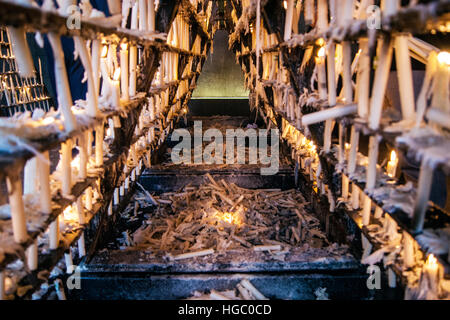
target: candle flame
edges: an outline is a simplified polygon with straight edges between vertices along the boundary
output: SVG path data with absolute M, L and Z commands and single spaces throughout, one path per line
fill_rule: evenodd
M 120 74 L 121 72 L 120 67 L 116 69 L 113 76 L 113 80 L 118 81 L 120 78 Z
M 323 47 L 325 44 L 325 40 L 323 38 L 319 38 L 316 42 L 317 45 L 321 47 Z
M 437 56 L 437 58 L 440 64 L 444 64 L 450 67 L 450 54 L 449 52 L 441 51 Z
M 223 221 L 227 223 L 237 225 L 241 225 L 242 223 L 240 217 L 237 213 L 233 212 L 218 212 L 220 211 L 216 212 L 215 216 L 219 222 L 222 221 Z
M 325 53 L 326 53 L 325 47 L 321 47 L 318 52 L 318 54 L 317 54 L 319 58 L 323 58 L 325 57 Z
M 121 50 L 127 50 L 128 46 L 128 44 L 126 43 L 122 43 L 120 47 L 121 47 Z
M 63 217 L 65 222 L 71 222 L 78 221 L 78 214 L 73 206 L 70 205 L 66 207 L 63 212 Z
M 438 265 L 437 260 L 433 254 L 430 254 L 427 259 L 426 264 L 427 267 L 432 267 L 436 268 Z
M 390 161 L 395 162 L 397 160 L 397 156 L 395 150 L 392 150 L 391 154 L 390 155 Z
M 105 44 L 102 48 L 101 54 L 101 58 L 106 58 L 108 51 L 108 46 L 106 45 Z
M 287 1 L 283 1 L 283 6 L 286 11 L 287 9 Z

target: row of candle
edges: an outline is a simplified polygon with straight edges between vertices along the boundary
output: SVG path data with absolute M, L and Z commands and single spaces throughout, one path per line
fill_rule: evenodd
M 378 41 L 377 62 L 372 97 L 370 97 L 370 65 L 371 61 L 367 39 L 363 38 L 359 39 L 360 49 L 353 62 L 349 43 L 344 41 L 342 44 L 326 43 L 324 39 L 320 39 L 315 43 L 319 47 L 315 59 L 319 98 L 327 103 L 330 108 L 316 113 L 301 116 L 295 99 L 291 98 L 292 91 L 286 87 L 286 82 L 278 78 L 273 87 L 275 109 L 284 114 L 296 127 L 308 132 L 309 125 L 325 121 L 324 149 L 327 153 L 331 151 L 331 135 L 334 120 L 357 113 L 362 120 L 367 122 L 370 129 L 376 130 L 380 129 L 381 112 L 389 74 L 393 48 L 395 48 L 397 61 L 397 74 L 400 85 L 400 93 L 401 109 L 404 122 L 415 120 L 415 104 L 413 100 L 411 61 L 410 63 L 411 36 L 407 34 L 397 34 L 392 42 L 383 37 Z M 359 127 L 351 126 L 350 145 L 345 146 L 344 127 L 340 123 L 339 134 L 339 162 L 342 169 L 347 161 L 347 172 L 342 174 L 342 196 L 345 200 L 350 199 L 352 207 L 356 209 L 362 208 L 362 225 L 369 225 L 372 209 L 375 207 L 374 217 L 379 219 L 384 211 L 372 202 L 370 197 L 361 190 L 356 184 L 352 184 L 352 192 L 350 197 L 348 175 L 353 174 L 356 168 L 356 159 L 359 141 Z M 329 23 L 344 26 L 349 25 L 354 16 L 364 20 L 366 9 L 373 1 L 363 1 L 358 11 L 354 10 L 354 1 L 346 1 L 338 8 L 335 1 L 317 1 L 317 21 L 314 13 L 314 2 L 306 0 L 304 4 L 305 18 L 320 31 L 326 30 Z M 370 192 L 375 188 L 378 156 L 378 145 L 381 139 L 379 135 L 373 135 L 370 139 L 367 173 L 366 191 Z M 433 96 L 437 97 L 436 105 L 445 110 L 449 102 L 448 95 L 448 63 L 442 63 L 442 76 L 438 77 L 439 85 L 435 86 Z M 422 167 L 417 201 L 423 214 L 426 207 L 433 170 Z M 294 1 L 285 1 L 286 16 L 285 33 L 285 42 L 291 38 Z M 398 162 L 397 154 L 393 151 L 386 167 L 386 174 L 392 178 L 396 177 Z M 399 1 L 382 1 L 385 16 L 395 14 L 399 7 Z M 445 126 L 445 114 L 441 111 L 429 110 L 430 117 L 439 124 Z M 414 263 L 409 244 L 402 248 L 405 256 L 405 265 L 411 267 Z M 274 77 L 268 77 L 271 61 L 263 56 L 263 80 L 274 80 Z M 339 69 L 342 77 L 343 88 L 339 97 L 336 91 L 338 71 Z M 252 81 L 246 81 L 252 91 L 256 92 L 257 98 L 266 96 L 264 91 L 252 86 Z M 249 71 L 242 65 L 248 79 L 255 80 L 255 68 L 252 64 Z M 355 69 L 357 65 L 357 79 L 354 94 L 353 90 L 352 75 Z M 259 47 L 260 36 L 256 35 L 253 39 L 252 49 Z M 306 48 L 305 59 L 309 59 L 311 48 Z M 444 59 L 445 53 L 440 53 L 441 59 L 436 64 L 449 59 Z M 338 52 L 342 52 L 342 63 L 337 58 Z M 294 134 L 293 141 L 299 138 Z M 329 9 L 331 19 L 327 18 Z M 254 34 L 254 28 L 250 28 L 251 33 Z M 243 54 L 245 48 L 241 42 Z M 422 192 L 421 186 L 427 188 Z M 336 65 L 337 60 L 341 65 Z M 440 90 L 435 89 L 440 86 Z M 423 220 L 419 224 L 423 225 Z
M 119 108 L 133 95 L 132 88 L 133 75 L 127 76 L 129 63 L 133 68 L 133 59 L 128 56 L 127 51 L 128 47 L 126 43 L 120 44 L 120 69 L 116 55 L 117 45 L 113 43 L 108 44 L 102 43 L 98 40 L 93 40 L 89 53 L 85 42 L 80 38 L 75 38 L 75 43 L 83 64 L 88 74 L 88 101 L 94 94 L 98 95 L 100 83 L 98 74 L 103 77 L 102 96 L 106 96 L 113 107 Z M 61 192 L 66 197 L 72 197 L 72 188 L 75 180 L 84 181 L 87 177 L 89 158 L 96 168 L 102 168 L 104 153 L 104 124 L 102 120 L 95 130 L 95 143 L 94 150 L 90 147 L 93 143 L 93 131 L 89 129 L 75 137 L 64 142 L 61 146 L 60 173 Z M 160 134 L 158 144 L 162 143 L 168 134 L 168 130 L 173 129 L 173 122 L 176 114 L 184 114 L 182 100 L 191 89 L 197 78 L 192 78 L 193 83 L 187 79 L 177 82 L 176 102 L 169 101 L 169 88 L 163 90 L 157 95 L 151 98 L 151 106 L 144 108 L 144 113 L 147 118 L 150 114 L 150 121 L 157 119 L 158 114 L 168 118 L 163 122 L 170 124 Z M 48 214 L 52 212 L 51 201 L 49 161 L 48 152 L 41 156 L 33 158 L 26 163 L 25 170 L 25 189 L 27 193 L 33 189 L 40 194 L 42 212 Z M 16 242 L 25 242 L 28 238 L 26 227 L 26 219 L 22 194 L 22 179 L 11 174 L 7 179 L 12 217 L 14 238 Z M 130 179 L 135 179 L 142 169 L 142 159 L 137 161 L 137 148 L 146 149 L 155 140 L 155 131 L 152 127 L 146 137 L 142 137 L 130 147 L 130 156 L 133 161 L 128 167 L 135 165 L 138 169 L 126 170 L 130 175 L 118 189 L 120 195 L 127 188 Z M 94 199 L 99 197 L 98 192 L 89 187 L 85 190 L 85 195 L 78 198 L 73 206 L 65 210 L 65 215 L 70 216 L 71 211 L 77 212 L 80 224 L 85 223 L 84 209 L 91 210 Z M 55 62 L 61 83 L 58 88 L 58 94 L 63 93 L 62 99 L 69 97 L 65 102 L 66 106 L 71 105 L 70 92 L 63 82 L 68 77 L 62 61 L 64 56 L 55 56 Z M 58 218 L 49 225 L 49 249 L 56 249 L 59 245 L 60 232 Z M 28 263 L 33 271 L 37 266 L 37 248 L 35 240 L 27 250 Z M 61 53 L 60 40 L 56 35 L 49 35 L 49 39 L 55 52 Z M 136 127 L 137 133 L 142 132 L 145 121 L 142 114 Z M 84 254 L 84 236 L 82 234 L 78 244 L 80 256 Z M 115 121 L 116 115 L 110 123 L 110 134 L 114 133 L 113 127 L 120 127 L 120 121 Z M 72 148 L 75 142 L 80 153 L 76 160 L 72 159 Z M 88 106 L 88 111 L 98 110 L 98 103 L 94 97 L 94 104 Z M 66 254 L 66 261 L 69 269 L 72 260 L 71 251 Z M 170 106 L 168 114 L 164 115 L 165 106 Z M 78 177 L 72 177 L 75 167 L 78 172 Z M 187 67 L 192 68 L 192 56 Z M 201 68 L 200 62 L 195 71 L 199 72 Z M 197 37 L 195 43 L 200 47 L 200 42 Z M 176 55 L 171 62 L 178 62 Z M 197 49 L 204 52 L 206 45 L 202 48 Z M 65 120 L 67 130 L 69 122 Z M 102 185 L 99 178 L 97 185 Z M 150 158 L 149 150 L 146 159 Z M 112 70 L 115 70 L 111 78 Z M 33 187 L 36 181 L 40 181 Z M 188 70 L 189 75 L 192 70 Z

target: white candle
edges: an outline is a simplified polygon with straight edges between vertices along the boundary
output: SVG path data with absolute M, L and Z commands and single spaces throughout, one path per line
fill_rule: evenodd
M 414 214 L 412 224 L 413 231 L 416 233 L 419 233 L 423 231 L 423 226 L 429 198 L 433 179 L 433 175 L 434 171 L 429 162 L 429 159 L 425 156 L 422 160 L 421 165 L 418 183 L 418 187 L 416 200 L 414 210 Z
M 385 38 L 379 41 L 381 41 L 378 60 L 375 75 L 374 83 L 372 91 L 372 97 L 370 101 L 370 112 L 369 127 L 374 130 L 378 130 L 380 122 L 385 93 L 389 76 L 392 58 L 392 48 L 391 41 Z
M 359 39 L 360 47 L 360 55 L 358 65 L 357 80 L 357 84 L 358 110 L 358 114 L 360 118 L 364 119 L 368 119 L 369 107 L 370 78 L 370 58 L 368 44 L 368 39 Z
M 9 27 L 8 30 L 9 37 L 12 49 L 17 66 L 18 71 L 21 77 L 28 78 L 34 76 L 34 66 L 32 57 L 28 45 L 26 38 L 26 34 L 24 28 L 17 28 Z
M 61 144 L 61 169 L 62 179 L 61 184 L 62 182 L 62 193 L 66 196 L 70 196 L 72 192 L 72 170 L 71 166 L 72 156 L 72 142 L 69 138 L 66 142 Z
M 349 194 L 349 181 L 348 177 L 344 174 L 342 174 L 342 199 L 343 197 L 344 201 L 347 201 Z
M 356 184 L 352 184 L 352 193 L 351 198 L 352 204 L 352 208 L 355 210 L 359 209 L 360 205 L 359 204 L 360 194 L 360 190 L 358 186 Z
M 371 205 L 371 198 L 366 195 L 364 195 L 364 200 L 362 218 L 362 225 L 365 226 L 369 225 L 370 221 Z
M 111 93 L 110 91 L 111 96 L 110 105 L 118 109 L 122 108 L 121 107 L 120 96 L 120 82 L 119 80 L 121 76 L 121 68 L 117 68 L 114 73 L 113 79 L 110 79 L 110 85 Z
M 403 261 L 406 268 L 411 268 L 415 265 L 414 244 L 412 237 L 405 231 L 403 231 Z
M 85 240 L 84 232 L 82 232 L 79 239 L 78 240 L 78 253 L 80 259 L 86 255 Z
M 438 293 L 439 275 L 439 264 L 438 264 L 436 259 L 433 254 L 430 254 L 427 259 L 426 264 L 425 262 L 423 271 L 426 277 L 428 278 L 430 286 L 431 286 L 431 290 L 436 294 Z
M 102 48 L 100 40 L 96 39 L 97 40 L 92 40 L 92 68 L 94 79 L 95 89 L 95 93 L 97 97 L 99 93 L 100 83 L 100 64 L 101 52 Z
M 96 127 L 95 144 L 95 162 L 97 167 L 99 167 L 103 166 L 103 149 L 104 129 L 104 124 L 102 123 Z
M 351 129 L 350 144 L 350 151 L 348 163 L 347 171 L 349 175 L 353 174 L 355 172 L 356 166 L 357 155 L 359 143 L 359 133 L 353 125 Z
M 76 120 L 72 112 L 71 108 L 73 104 L 70 89 L 62 46 L 60 36 L 54 33 L 48 33 L 48 38 L 51 45 L 54 57 L 55 67 L 55 74 L 57 91 L 58 101 L 59 108 L 61 109 L 64 119 L 65 131 L 70 132 L 76 129 Z
M 90 187 L 88 187 L 85 192 L 85 206 L 88 211 L 92 210 L 92 188 Z
M 314 0 L 304 0 L 304 13 L 305 21 L 307 25 L 312 25 L 314 22 Z
M 287 0 L 287 5 L 285 21 L 284 37 L 284 41 L 288 41 L 291 37 L 292 29 L 293 17 L 294 5 L 294 1 L 292 0 Z M 259 1 L 258 2 L 258 6 L 260 6 Z
M 377 136 L 371 136 L 369 139 L 369 144 L 368 165 L 366 175 L 366 190 L 372 190 L 375 188 L 376 182 L 377 165 L 378 157 L 378 151 L 380 137 L 376 135 Z
M 58 248 L 59 244 L 59 216 L 50 224 L 49 229 L 49 246 L 50 250 L 55 250 Z
M 147 0 L 139 0 L 139 30 L 142 31 L 147 31 L 148 26 L 147 11 Z
M 154 0 L 148 0 L 148 31 L 153 32 L 155 31 L 155 5 Z
M 27 248 L 26 253 L 27 261 L 27 265 L 30 271 L 32 271 L 37 270 L 38 266 L 38 253 L 37 240 L 33 240 L 35 241 Z
M 402 116 L 404 120 L 411 120 L 411 121 L 415 119 L 415 107 L 413 83 L 413 77 L 412 72 L 411 61 L 408 44 L 410 36 L 406 35 L 398 35 L 395 39 L 395 52 L 396 60 L 397 72 L 399 87 Z
M 302 125 L 307 126 L 327 120 L 334 119 L 347 116 L 352 114 L 357 111 L 357 105 L 340 105 L 335 107 L 316 112 L 305 115 L 302 118 Z
M 395 151 L 394 150 L 391 152 L 390 159 L 387 164 L 387 170 L 386 170 L 388 175 L 393 178 L 396 176 L 396 172 L 398 163 L 398 159 Z
M 120 196 L 119 192 L 119 188 L 115 188 L 114 190 L 113 199 L 113 203 L 115 206 L 119 204 L 120 200 L 119 196 Z
M 450 53 L 446 52 L 440 52 L 437 56 L 436 61 L 437 65 L 437 69 L 434 77 L 433 92 L 432 107 L 438 110 L 442 110 L 443 112 L 447 113 L 447 119 L 450 112 L 449 91 L 450 69 Z M 450 126 L 448 122 L 446 127 Z
M 87 134 L 83 133 L 78 137 L 79 147 L 80 168 L 79 172 L 78 177 L 83 180 L 86 178 L 87 174 L 87 162 L 88 164 L 87 143 L 86 135 Z
M 36 157 L 33 157 L 26 162 L 24 170 L 24 194 L 32 194 L 32 195 L 36 194 L 38 186 L 38 182 L 36 174 L 37 172 L 37 161 Z
M 134 46 L 130 46 L 130 72 L 129 95 L 133 98 L 136 94 L 136 75 L 137 67 L 136 69 L 137 63 L 137 47 L 133 45 Z
M 42 160 L 40 156 L 37 159 L 37 167 L 38 167 L 37 171 L 39 176 L 40 194 L 40 211 L 49 215 L 52 211 L 51 199 L 50 178 L 50 171 L 49 152 L 47 151 L 42 154 Z
M 328 11 L 327 0 L 318 0 L 318 16 L 317 25 L 320 32 L 321 32 L 325 31 L 328 26 Z
M 70 247 L 67 253 L 64 253 L 65 259 L 66 269 L 66 273 L 68 274 L 72 274 L 74 270 L 74 268 L 72 254 Z
M 126 43 L 122 43 L 120 47 L 120 59 L 121 81 L 121 87 L 122 99 L 126 102 L 130 101 L 129 100 L 129 85 L 128 80 L 129 82 L 128 65 L 128 46 Z
M 383 209 L 381 207 L 377 206 L 376 205 L 374 216 L 374 218 L 379 220 L 382 217 L 383 213 Z
M 320 99 L 325 100 L 327 100 L 328 96 L 327 89 L 326 77 L 325 58 L 325 47 L 322 46 L 318 51 L 317 58 L 316 56 L 316 61 L 318 80 L 318 87 L 319 95 Z

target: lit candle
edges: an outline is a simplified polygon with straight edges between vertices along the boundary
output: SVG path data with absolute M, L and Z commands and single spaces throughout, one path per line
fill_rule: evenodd
M 433 292 L 437 294 L 438 292 L 439 278 L 439 264 L 437 263 L 437 259 L 435 258 L 433 254 L 430 254 L 427 259 L 425 265 L 424 263 L 424 267 L 423 271 L 426 277 L 428 278 L 430 286 Z
M 390 155 L 390 159 L 387 164 L 387 173 L 390 177 L 394 178 L 396 176 L 396 172 L 398 163 L 398 159 L 395 151 L 393 149 Z
M 317 54 L 316 60 L 318 79 L 318 85 L 319 95 L 320 99 L 325 100 L 327 100 L 328 96 L 327 91 L 326 77 L 325 58 L 325 47 L 321 46 Z
M 450 69 L 450 52 L 440 52 L 437 56 L 437 68 L 434 79 L 433 92 L 432 107 L 442 111 L 448 114 L 450 113 L 449 91 Z M 449 124 L 446 125 L 449 126 Z
M 128 65 L 128 46 L 126 43 L 122 43 L 120 47 L 120 57 L 121 87 L 122 99 L 126 102 L 130 101 L 129 100 L 129 87 L 128 80 L 129 82 Z
M 121 107 L 120 96 L 120 80 L 119 80 L 121 76 L 121 68 L 117 68 L 114 73 L 113 79 L 110 79 L 110 86 L 111 90 L 110 95 L 111 93 L 110 100 L 110 105 L 118 109 L 122 108 Z

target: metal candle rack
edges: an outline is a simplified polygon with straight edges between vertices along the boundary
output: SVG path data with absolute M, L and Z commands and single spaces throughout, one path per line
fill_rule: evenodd
M 41 64 L 39 59 L 39 75 L 36 70 L 35 76 L 28 78 L 24 78 L 19 75 L 8 34 L 7 28 L 0 26 L 0 90 L 1 94 L 0 105 L 0 116 L 11 116 L 18 112 L 23 112 L 28 111 L 32 112 L 37 108 L 42 109 L 47 112 L 51 109 L 51 98 L 47 95 L 45 87 L 43 83 Z

